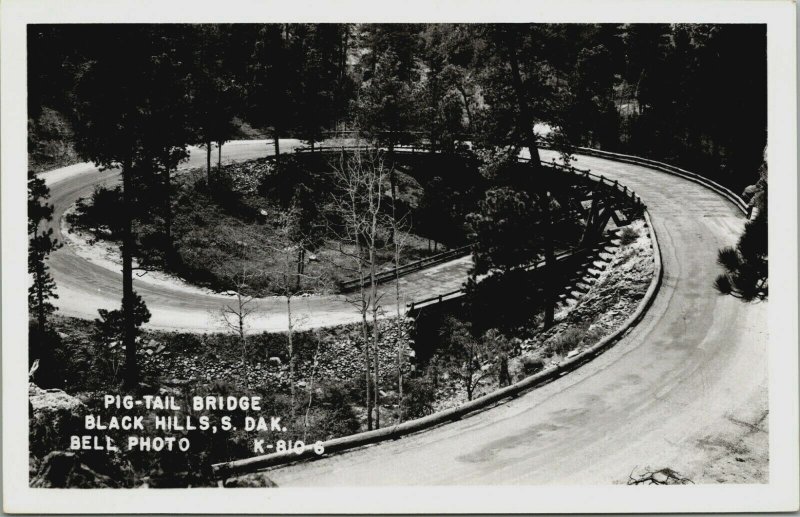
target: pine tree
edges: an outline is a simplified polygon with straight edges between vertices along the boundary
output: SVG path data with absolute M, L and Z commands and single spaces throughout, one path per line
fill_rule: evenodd
M 767 207 L 767 177 L 766 166 L 762 166 L 761 178 L 755 186 L 755 191 L 752 202 L 753 217 L 745 225 L 744 230 L 735 247 L 727 247 L 720 250 L 718 256 L 718 262 L 726 271 L 715 279 L 715 288 L 722 294 L 729 294 L 749 301 L 766 299 L 768 295 L 768 230 Z
M 344 116 L 348 104 L 345 96 L 351 89 L 351 80 L 346 71 L 346 57 L 349 47 L 351 27 L 347 24 L 313 24 L 311 25 L 292 25 L 294 36 L 290 43 L 290 59 L 294 62 L 293 69 L 297 72 L 296 90 L 293 95 L 293 100 L 296 104 L 295 134 L 313 147 L 315 142 L 323 139 L 325 129 L 334 127 L 337 120 Z
M 218 159 L 218 168 L 221 167 L 221 147 L 236 134 L 237 128 L 233 123 L 233 119 L 241 110 L 244 100 L 244 88 L 236 80 L 235 76 L 226 67 L 224 61 L 224 51 L 228 44 L 225 38 L 227 34 L 222 27 L 215 25 L 202 25 L 195 27 L 190 40 L 194 43 L 191 58 L 192 64 L 188 81 L 191 100 L 191 122 L 196 142 L 206 150 L 207 182 L 209 186 L 213 183 L 212 166 L 212 144 L 217 143 Z M 171 82 L 178 83 L 180 79 L 176 78 Z
M 162 65 L 169 68 L 171 60 L 161 60 L 158 56 L 169 55 L 177 42 L 166 36 L 163 26 L 129 26 L 97 29 L 105 44 L 97 50 L 96 58 L 87 66 L 76 89 L 76 148 L 80 155 L 104 169 L 119 169 L 122 177 L 122 204 L 120 211 L 122 218 L 122 303 L 123 341 L 125 348 L 125 384 L 129 389 L 138 385 L 139 375 L 136 351 L 138 297 L 133 288 L 133 259 L 137 243 L 132 223 L 142 216 L 142 207 L 137 202 L 142 184 L 152 183 L 153 176 L 165 168 L 167 157 L 183 154 L 187 145 L 178 132 L 164 129 L 164 112 L 170 108 L 175 91 L 182 91 L 173 82 L 162 80 Z M 176 74 L 166 74 L 175 79 Z
M 55 291 L 56 285 L 51 275 L 46 261 L 50 253 L 60 247 L 60 243 L 53 237 L 53 229 L 42 227 L 52 220 L 53 206 L 45 201 L 49 198 L 49 190 L 43 179 L 33 176 L 28 181 L 28 231 L 29 239 L 28 262 L 28 269 L 33 281 L 28 291 L 28 304 L 30 313 L 34 315 L 40 332 L 44 330 L 47 322 L 47 317 L 56 309 L 50 300 L 59 298 Z

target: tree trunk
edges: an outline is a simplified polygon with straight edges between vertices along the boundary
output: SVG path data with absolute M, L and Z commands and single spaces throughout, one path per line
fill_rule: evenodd
M 403 397 L 402 353 L 403 333 L 403 323 L 401 313 L 400 282 L 399 267 L 400 249 L 399 245 L 395 242 L 395 281 L 397 332 L 397 367 L 398 389 L 398 414 L 397 423 L 401 423 L 403 419 L 402 409 Z M 393 217 L 394 215 L 394 204 L 393 206 Z
M 242 363 L 246 368 L 247 360 L 247 345 L 246 334 L 244 325 L 245 321 L 245 309 L 241 292 L 241 288 L 240 291 L 237 295 L 238 300 L 239 308 L 238 320 L 239 326 L 238 330 L 240 338 L 240 342 L 242 346 Z
M 516 50 L 513 46 L 509 46 L 509 59 L 511 67 L 513 84 L 518 103 L 518 107 L 520 114 L 521 135 L 527 145 L 530 155 L 530 164 L 535 168 L 539 168 L 541 165 L 535 133 L 533 127 L 533 117 L 524 90 Z M 544 238 L 545 242 L 545 265 L 551 272 L 555 265 L 555 257 L 553 249 L 552 234 L 550 215 L 550 195 L 548 191 L 544 202 L 545 226 Z M 554 296 L 551 279 L 552 273 L 545 274 L 545 318 L 544 325 L 546 329 L 552 326 L 554 318 Z
M 365 375 L 366 381 L 366 395 L 365 400 L 368 430 L 372 430 L 373 426 L 371 394 L 371 364 L 369 348 L 370 346 L 368 335 L 367 310 L 367 306 L 364 297 L 364 292 L 363 277 L 362 280 L 362 308 L 361 312 L 362 318 L 362 336 L 364 343 Z
M 464 103 L 465 110 L 467 115 L 468 123 L 468 129 L 471 135 L 473 131 L 473 118 L 469 103 L 468 97 L 465 90 L 462 85 L 458 84 L 457 83 L 456 87 L 461 95 Z M 472 139 L 472 136 L 469 137 Z
M 291 296 L 287 295 L 287 306 L 288 328 L 287 336 L 288 338 L 289 369 L 290 397 L 291 412 L 292 422 L 295 417 L 295 399 L 296 395 L 295 378 L 295 360 L 293 350 L 293 325 L 291 311 Z
M 274 151 L 276 163 L 278 162 L 280 154 L 279 133 L 277 129 L 277 127 L 274 131 Z
M 554 252 L 551 223 L 552 224 L 550 207 L 551 195 L 548 190 L 544 202 L 545 206 L 543 211 L 545 219 L 545 231 L 543 236 L 545 243 L 545 265 L 547 272 L 544 276 L 544 289 L 545 307 L 544 328 L 548 328 L 552 326 L 554 322 L 554 313 L 555 305 L 553 283 L 553 279 L 556 261 Z
M 375 265 L 376 259 L 374 246 L 370 246 L 370 283 L 373 332 L 372 333 L 374 361 L 374 396 L 375 418 L 375 428 L 380 429 L 380 418 L 379 365 L 380 364 L 378 338 L 379 340 L 378 323 L 378 302 L 377 293 L 376 270 Z
M 165 247 L 164 251 L 166 261 L 168 265 L 172 265 L 173 261 L 173 245 L 171 229 L 172 223 L 171 200 L 171 186 L 170 171 L 168 166 L 169 160 L 168 156 L 164 169 L 164 219 Z
M 132 280 L 133 236 L 132 227 L 133 215 L 132 192 L 133 182 L 132 160 L 128 159 L 123 165 L 122 175 L 123 179 L 123 233 L 122 252 L 123 296 L 122 300 L 123 320 L 123 343 L 125 347 L 126 366 L 124 383 L 126 388 L 131 389 L 138 385 L 139 372 L 136 355 L 136 331 L 134 318 L 135 308 L 135 301 Z
M 299 290 L 301 283 L 301 276 L 303 273 L 304 258 L 305 254 L 305 250 L 301 245 L 298 250 L 297 261 L 297 273 L 296 277 L 295 288 Z
M 531 164 L 535 167 L 540 167 L 540 157 L 533 127 L 533 115 L 524 92 L 523 83 L 519 66 L 516 50 L 513 46 L 509 46 L 509 59 L 512 72 L 512 80 L 515 93 L 517 99 L 520 119 L 519 124 L 520 135 L 525 141 L 529 149 Z
M 211 141 L 206 141 L 207 167 L 207 180 L 209 187 L 211 186 L 213 181 L 212 177 L 211 168 L 211 145 L 212 145 Z
M 396 199 L 396 179 L 394 163 L 394 143 L 390 143 L 389 150 L 389 154 L 391 162 L 390 177 L 391 195 L 393 206 Z M 390 231 L 390 237 L 389 242 L 394 244 L 395 240 L 395 229 L 393 224 Z M 394 210 L 392 215 L 393 223 L 395 222 L 394 217 Z
M 371 376 L 371 365 L 369 349 L 367 314 L 367 301 L 366 297 L 362 255 L 363 251 L 357 234 L 356 239 L 356 252 L 358 259 L 359 277 L 360 295 L 361 305 L 360 310 L 362 318 L 362 326 L 361 324 L 364 353 L 365 375 L 366 386 L 365 387 L 365 402 L 368 430 L 372 430 L 373 424 L 370 386 Z
M 221 171 L 221 152 L 223 144 L 221 141 L 219 142 L 217 142 L 218 148 L 218 171 Z
M 43 332 L 46 324 L 46 312 L 44 306 L 44 279 L 45 275 L 44 266 L 44 256 L 40 256 L 36 266 L 36 274 L 37 278 L 36 285 L 37 285 L 36 292 L 38 304 L 37 311 L 37 322 L 39 331 Z

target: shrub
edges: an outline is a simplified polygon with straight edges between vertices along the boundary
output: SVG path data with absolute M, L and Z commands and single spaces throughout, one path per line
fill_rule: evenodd
M 316 390 L 310 409 L 314 413 L 313 418 L 309 418 L 309 427 L 307 431 L 307 438 L 309 442 L 320 440 L 324 441 L 333 438 L 353 434 L 359 431 L 360 424 L 353 410 L 349 391 L 338 384 L 329 383 Z M 300 399 L 303 415 L 308 405 L 308 394 Z
M 434 402 L 436 398 L 436 389 L 432 379 L 427 377 L 407 378 L 404 384 L 404 391 L 402 403 L 403 418 L 406 420 L 417 418 L 429 415 L 434 412 Z
M 123 213 L 119 208 L 122 203 L 122 192 L 120 186 L 112 189 L 101 187 L 96 187 L 91 196 L 90 202 L 84 199 L 77 200 L 76 211 L 67 218 L 68 222 L 77 228 L 91 230 L 97 238 L 102 236 L 103 231 L 108 231 L 112 240 L 120 237 L 124 226 Z
M 591 346 L 601 339 L 605 332 L 601 328 L 595 327 L 591 327 L 584 325 L 569 328 L 549 339 L 546 343 L 547 350 L 552 354 L 563 355 L 581 346 Z
M 638 233 L 633 229 L 629 226 L 626 226 L 622 231 L 620 236 L 621 244 L 624 245 L 628 245 L 632 243 L 638 239 Z

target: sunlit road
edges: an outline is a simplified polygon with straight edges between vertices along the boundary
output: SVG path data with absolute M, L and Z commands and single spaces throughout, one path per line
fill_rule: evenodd
M 107 263 L 88 260 L 68 243 L 50 256 L 49 264 L 56 282 L 59 299 L 55 301 L 60 313 L 65 315 L 93 319 L 97 317 L 97 308 L 114 309 L 120 306 L 122 285 L 121 266 L 115 268 Z M 208 293 L 201 290 L 155 282 L 146 275 L 134 278 L 134 290 L 143 297 L 152 315 L 148 326 L 152 328 L 201 332 L 225 329 L 219 312 L 225 305 L 233 302 L 233 297 Z M 78 164 L 42 174 L 51 190 L 51 201 L 54 205 L 53 227 L 57 238 L 65 243 L 59 223 L 64 213 L 78 198 L 90 196 L 96 185 L 113 185 L 119 183 L 119 173 L 114 171 L 99 172 L 92 164 Z M 465 280 L 471 263 L 468 256 L 400 278 L 404 302 L 427 298 L 436 294 L 450 292 L 460 288 Z M 361 315 L 344 297 L 333 295 L 293 299 L 293 314 L 297 317 L 296 328 L 336 325 L 358 321 Z M 274 297 L 256 300 L 253 305 L 255 312 L 247 319 L 251 331 L 282 331 L 287 325 L 285 298 Z M 223 145 L 223 162 L 242 161 L 272 154 L 274 146 L 264 141 L 239 141 Z M 188 162 L 180 168 L 205 167 L 205 150 L 193 148 Z M 383 286 L 382 303 L 390 309 L 394 306 L 394 285 Z M 280 152 L 289 152 L 300 144 L 298 140 L 283 139 Z
M 398 440 L 315 461 L 270 471 L 269 475 L 279 486 L 306 485 L 607 483 L 624 481 L 635 466 L 671 467 L 690 477 L 702 477 L 711 457 L 720 453 L 713 440 L 739 428 L 737 422 L 757 420 L 767 407 L 766 303 L 746 303 L 716 293 L 711 283 L 719 272 L 715 257 L 719 248 L 735 242 L 745 219 L 729 201 L 697 184 L 643 167 L 581 156 L 575 164 L 621 182 L 636 191 L 649 208 L 660 242 L 664 269 L 663 285 L 644 319 L 619 344 L 575 372 L 501 406 L 442 427 Z M 51 265 L 59 290 L 58 306 L 63 314 L 96 318 L 96 309 L 120 306 L 121 274 L 87 262 L 66 246 L 52 255 Z M 153 312 L 152 327 L 202 331 L 213 327 L 211 314 L 225 302 L 225 297 L 186 292 L 136 279 L 135 286 Z M 112 181 L 113 173 L 100 173 L 86 164 L 44 174 L 51 186 L 56 219 L 79 197 L 89 194 L 97 182 Z M 468 265 L 468 258 L 406 277 L 408 298 L 425 297 L 460 287 Z M 299 304 L 308 325 L 333 324 L 358 319 L 353 307 L 339 297 L 305 298 Z M 254 328 L 281 329 L 286 324 L 282 300 L 261 300 Z M 224 147 L 225 160 L 243 160 L 268 153 L 265 143 L 236 143 Z M 204 154 L 195 150 L 190 166 L 202 165 Z
M 707 479 L 710 462 L 735 470 L 739 461 L 724 450 L 725 437 L 742 432 L 742 422 L 757 422 L 767 409 L 767 304 L 750 304 L 716 293 L 711 284 L 719 271 L 715 258 L 718 248 L 735 242 L 745 219 L 729 201 L 697 184 L 646 168 L 581 156 L 576 164 L 632 187 L 648 206 L 660 241 L 664 268 L 663 285 L 644 319 L 626 338 L 590 363 L 552 383 L 505 404 L 451 424 L 395 441 L 266 472 L 280 486 L 346 485 L 527 484 L 558 483 L 600 484 L 625 482 L 634 467 L 670 467 L 693 479 Z

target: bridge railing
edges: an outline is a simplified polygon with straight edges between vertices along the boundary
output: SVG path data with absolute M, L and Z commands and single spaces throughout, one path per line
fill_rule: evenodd
M 330 145 L 326 146 L 313 146 L 315 147 L 305 146 L 294 148 L 294 152 L 298 154 L 331 153 L 342 152 L 365 151 L 379 149 L 385 152 L 387 149 L 383 147 L 379 148 L 367 145 L 343 145 L 333 146 Z M 419 144 L 417 145 L 399 145 L 394 147 L 395 153 L 402 153 L 419 154 L 431 152 L 432 148 L 426 145 Z
M 641 199 L 635 192 L 619 182 L 618 180 L 611 180 L 602 175 L 593 174 L 589 169 L 583 169 L 558 163 L 554 159 L 549 162 L 544 160 L 540 160 L 541 164 L 565 172 L 576 175 L 583 178 L 594 181 L 603 185 L 614 189 L 637 205 L 643 206 Z M 519 158 L 519 161 L 530 162 L 530 158 Z
M 426 268 L 469 255 L 471 249 L 471 245 L 466 245 L 403 265 L 393 269 L 381 272 L 376 275 L 376 283 L 382 283 L 392 280 L 398 276 L 402 276 L 410 274 Z M 347 291 L 354 289 L 359 286 L 360 279 L 351 279 L 341 283 L 342 290 Z
M 577 149 L 579 153 L 637 165 L 641 165 L 684 178 L 696 183 L 700 184 L 716 192 L 729 200 L 740 210 L 745 214 L 749 214 L 749 208 L 747 203 L 743 199 L 728 188 L 716 182 L 696 173 L 691 172 L 669 164 L 649 159 L 624 154 L 581 147 Z

